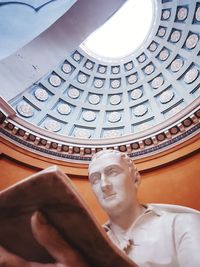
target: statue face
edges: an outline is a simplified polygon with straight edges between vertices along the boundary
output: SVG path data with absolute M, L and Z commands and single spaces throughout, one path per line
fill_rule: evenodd
M 134 205 L 134 202 L 137 201 L 136 193 L 137 191 L 138 181 L 135 176 L 135 173 L 132 168 L 129 167 L 127 162 L 118 154 L 107 153 L 96 159 L 93 164 L 92 162 L 89 169 L 89 179 L 91 183 L 93 191 L 98 201 L 104 210 L 110 215 L 118 214 L 132 205 Z

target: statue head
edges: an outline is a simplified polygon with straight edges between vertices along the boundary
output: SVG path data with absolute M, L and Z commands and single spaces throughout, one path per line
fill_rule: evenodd
M 135 165 L 131 159 L 124 153 L 118 151 L 112 150 L 104 150 L 99 152 L 94 155 L 91 162 L 89 166 L 89 179 L 94 193 L 99 203 L 106 212 L 110 215 L 117 214 L 128 208 L 138 203 L 137 198 L 137 189 L 139 185 L 140 181 L 140 175 Z

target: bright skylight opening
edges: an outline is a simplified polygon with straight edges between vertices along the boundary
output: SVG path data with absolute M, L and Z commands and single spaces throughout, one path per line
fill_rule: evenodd
M 149 31 L 152 24 L 153 14 L 153 0 L 127 0 L 121 8 L 107 21 L 98 29 L 87 38 L 81 45 L 81 46 L 87 53 L 91 53 L 97 57 L 104 58 L 111 58 L 115 59 L 124 57 L 128 55 L 140 47 L 143 42 L 147 36 Z

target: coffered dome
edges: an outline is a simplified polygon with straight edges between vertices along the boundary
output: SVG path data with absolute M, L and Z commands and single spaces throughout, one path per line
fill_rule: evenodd
M 1 132 L 5 138 L 37 153 L 62 160 L 88 162 L 95 151 L 112 148 L 129 153 L 134 158 L 142 158 L 160 153 L 185 141 L 197 134 L 199 130 L 200 58 L 200 2 L 187 0 L 181 1 L 162 0 L 153 1 L 149 0 L 153 7 L 153 18 L 150 29 L 139 48 L 135 49 L 126 56 L 116 58 L 100 56 L 87 49 L 85 42 L 71 51 L 42 77 L 27 88 L 10 99 L 9 103 L 14 111 L 14 115 L 6 117 L 5 107 L 2 111 L 2 123 Z M 141 26 L 129 24 L 125 29 L 131 36 L 131 29 Z M 107 41 L 102 39 L 102 43 Z

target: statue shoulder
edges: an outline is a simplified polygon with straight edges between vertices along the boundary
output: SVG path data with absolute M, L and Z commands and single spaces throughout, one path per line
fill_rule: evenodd
M 161 211 L 165 211 L 175 213 L 186 213 L 199 214 L 200 216 L 200 211 L 184 206 L 168 204 L 152 203 L 148 204 L 148 206 L 152 207 L 154 209 Z

